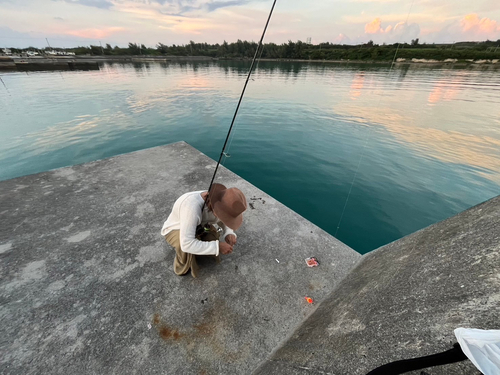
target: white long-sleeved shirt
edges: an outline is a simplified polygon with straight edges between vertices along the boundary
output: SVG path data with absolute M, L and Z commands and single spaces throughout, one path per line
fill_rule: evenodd
M 198 255 L 219 255 L 219 241 L 201 241 L 196 238 L 196 227 L 200 224 L 216 224 L 224 230 L 222 237 L 224 240 L 227 235 L 231 234 L 235 235 L 234 231 L 227 227 L 205 206 L 202 213 L 201 211 L 204 201 L 201 195 L 205 191 L 197 191 L 184 194 L 178 198 L 174 204 L 172 211 L 162 227 L 161 234 L 163 237 L 173 230 L 180 230 L 180 243 L 182 251 Z

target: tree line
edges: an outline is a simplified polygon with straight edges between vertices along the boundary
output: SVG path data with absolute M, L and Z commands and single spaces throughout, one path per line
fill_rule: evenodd
M 470 42 L 462 42 L 450 44 L 420 44 L 417 38 L 410 43 L 377 45 L 372 41 L 358 45 L 344 45 L 329 43 L 311 44 L 300 41 L 279 44 L 271 43 L 264 44 L 259 56 L 265 59 L 292 59 L 315 60 L 356 60 L 391 61 L 397 52 L 397 58 L 411 58 L 440 60 L 451 59 L 463 60 L 472 59 L 500 59 L 500 39 L 496 41 Z M 220 44 L 197 43 L 193 41 L 187 44 L 180 45 L 159 43 L 153 48 L 147 47 L 143 44 L 129 43 L 127 47 L 93 45 L 64 49 L 68 52 L 73 52 L 77 55 L 106 55 L 183 56 L 203 56 L 222 59 L 247 59 L 253 57 L 258 46 L 256 42 L 251 42 L 238 40 L 233 43 L 224 42 Z M 27 49 L 18 49 L 12 48 L 12 53 L 20 53 L 27 50 L 37 50 L 31 47 Z M 52 50 L 63 50 L 57 47 Z

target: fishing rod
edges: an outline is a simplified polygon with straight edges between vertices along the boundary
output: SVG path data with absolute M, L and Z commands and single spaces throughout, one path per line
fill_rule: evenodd
M 273 4 L 271 9 L 260 40 L 252 61 L 246 80 L 241 94 L 234 114 L 232 119 L 231 124 L 224 143 L 221 153 L 209 186 L 208 192 L 210 192 L 217 172 L 223 156 L 225 155 L 226 146 L 232 130 L 241 103 L 248 83 L 250 79 L 253 69 L 256 60 L 258 55 L 259 49 L 262 48 L 262 43 L 269 23 L 277 0 L 274 0 Z M 202 213 L 206 204 L 206 199 L 202 207 Z

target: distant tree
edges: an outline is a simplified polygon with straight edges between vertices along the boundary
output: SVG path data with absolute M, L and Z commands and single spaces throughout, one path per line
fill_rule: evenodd
M 294 54 L 294 58 L 298 59 L 302 59 L 304 56 L 303 57 L 304 49 L 304 43 L 300 40 L 295 43 Z
M 228 51 L 229 46 L 227 42 L 224 40 L 223 44 L 220 45 L 217 49 L 217 56 L 222 57 L 227 57 Z
M 239 39 L 238 39 L 235 46 L 236 51 L 235 51 L 238 55 L 239 57 L 244 56 L 245 51 L 244 50 L 244 46 L 243 42 Z
M 88 47 L 80 46 L 78 47 L 73 49 L 73 53 L 74 51 L 76 55 L 83 55 L 88 54 L 90 53 L 90 49 Z
M 378 60 L 380 58 L 382 50 L 378 47 L 376 47 L 372 49 L 371 58 L 374 60 Z
M 140 47 L 135 43 L 128 43 L 128 50 L 129 54 L 134 55 L 139 55 L 140 53 Z
M 382 60 L 391 61 L 398 46 L 399 48 L 398 57 L 407 58 L 420 58 L 441 60 L 452 58 L 462 61 L 469 59 L 495 59 L 500 58 L 500 39 L 496 41 L 487 40 L 480 42 L 458 42 L 453 44 L 432 44 L 420 43 L 418 38 L 408 43 L 400 43 L 376 45 L 372 40 L 366 43 L 358 45 L 340 45 L 327 42 L 314 45 L 305 43 L 299 40 L 295 42 L 289 41 L 279 45 L 272 43 L 266 43 L 259 54 L 262 58 L 348 60 Z M 185 45 L 168 45 L 159 43 L 153 48 L 148 48 L 143 44 L 129 43 L 128 47 L 122 48 L 108 44 L 104 47 L 91 45 L 87 46 L 79 46 L 68 50 L 80 55 L 85 54 L 104 55 L 145 55 L 204 56 L 230 58 L 249 58 L 253 57 L 258 46 L 256 42 L 238 40 L 232 43 L 225 41 L 221 44 L 198 43 L 191 41 Z M 22 53 L 36 48 L 35 47 L 11 49 L 13 53 Z M 44 51 L 62 51 L 58 48 L 45 47 Z
M 157 46 L 157 51 L 163 55 L 167 54 L 168 52 L 168 46 L 165 45 L 161 43 L 158 43 Z
M 103 50 L 101 46 L 90 45 L 90 53 L 93 55 L 101 55 L 103 54 Z
M 295 45 L 293 41 L 289 40 L 287 44 L 283 44 L 282 47 L 282 57 L 285 58 L 290 59 L 294 58 L 295 49 Z
M 310 58 L 314 60 L 321 60 L 325 59 L 325 53 L 323 51 L 319 50 L 316 50 L 311 53 Z
M 189 51 L 190 55 L 195 55 L 197 50 L 198 50 L 196 43 L 194 41 L 190 40 L 189 45 Z
M 111 55 L 113 51 L 113 49 L 110 44 L 106 44 L 105 48 L 104 49 L 104 54 L 107 55 Z

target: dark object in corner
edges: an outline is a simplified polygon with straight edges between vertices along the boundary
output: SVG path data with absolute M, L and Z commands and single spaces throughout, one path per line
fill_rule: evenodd
M 452 349 L 432 355 L 427 356 L 392 362 L 379 367 L 369 372 L 367 375 L 391 375 L 402 374 L 407 372 L 425 368 L 458 362 L 465 360 L 467 357 L 461 349 L 459 344 L 455 343 Z

